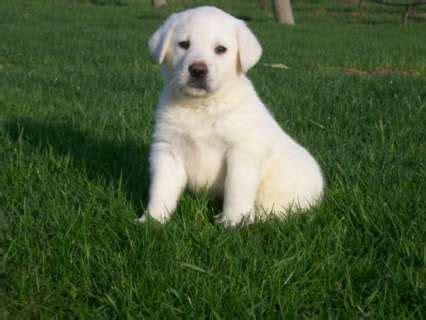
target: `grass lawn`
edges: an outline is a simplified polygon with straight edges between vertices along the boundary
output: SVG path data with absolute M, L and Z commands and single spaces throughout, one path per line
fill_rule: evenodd
M 168 13 L 185 7 L 184 3 L 156 10 L 151 8 L 148 0 L 85 1 L 47 0 L 0 0 L 0 319 L 71 319 L 202 318 L 223 319 L 252 318 L 422 319 L 426 317 L 426 16 L 426 9 L 419 7 L 418 16 L 402 27 L 399 9 L 366 4 L 360 13 L 356 4 L 319 1 L 293 1 L 297 26 L 291 29 L 274 24 L 271 15 L 258 9 L 255 1 L 185 1 L 189 3 L 214 3 L 247 20 L 264 47 L 264 57 L 249 74 L 259 93 L 283 128 L 311 151 L 323 168 L 327 186 L 323 203 L 305 215 L 292 215 L 285 221 L 271 221 L 231 230 L 213 224 L 213 217 L 221 208 L 205 194 L 185 194 L 172 220 L 167 225 L 133 223 L 146 204 L 148 182 L 147 155 L 153 127 L 153 112 L 162 84 L 158 68 L 148 56 L 147 39 Z M 271 68 L 276 63 L 285 64 L 289 69 Z

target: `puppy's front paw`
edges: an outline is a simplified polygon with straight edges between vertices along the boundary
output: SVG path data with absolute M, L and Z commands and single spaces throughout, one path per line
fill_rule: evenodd
M 241 215 L 236 215 L 232 216 L 228 214 L 224 213 L 220 213 L 220 214 L 214 216 L 214 218 L 216 223 L 224 226 L 225 227 L 234 227 L 238 225 L 242 222 L 243 216 Z
M 167 222 L 169 220 L 170 216 L 171 215 L 165 214 L 154 214 L 150 212 L 145 212 L 140 218 L 136 219 L 136 222 L 139 223 L 145 223 L 150 220 L 154 220 L 158 222 L 163 224 Z
M 136 223 L 145 223 L 147 220 L 147 214 L 143 214 L 142 216 L 136 219 L 135 220 Z
M 228 214 L 224 212 L 221 213 L 215 216 L 214 217 L 216 223 L 222 225 L 226 227 L 234 227 L 240 225 L 245 225 L 250 224 L 254 222 L 254 212 L 251 211 L 245 214 Z

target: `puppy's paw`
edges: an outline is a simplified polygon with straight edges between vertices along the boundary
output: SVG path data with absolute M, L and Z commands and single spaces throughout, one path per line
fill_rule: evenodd
M 140 217 L 136 219 L 135 220 L 136 223 L 146 223 L 149 219 L 150 218 L 148 213 L 143 214 L 141 217 Z
M 242 216 L 231 216 L 224 213 L 220 213 L 220 214 L 214 216 L 215 222 L 225 227 L 234 227 L 238 226 L 241 222 L 242 220 Z
M 147 212 L 148 213 L 144 213 L 140 218 L 135 219 L 135 222 L 140 223 L 145 223 L 151 220 L 153 220 L 162 224 L 166 223 L 169 219 L 169 216 L 167 215 L 154 215 Z
M 249 212 L 245 214 L 238 214 L 230 215 L 232 214 L 227 214 L 223 212 L 215 216 L 214 217 L 216 223 L 219 224 L 223 225 L 225 227 L 231 227 L 242 226 L 250 224 L 254 222 L 255 221 L 255 217 L 254 212 Z

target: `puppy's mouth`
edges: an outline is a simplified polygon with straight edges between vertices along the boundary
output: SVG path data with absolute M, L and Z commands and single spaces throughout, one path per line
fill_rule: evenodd
M 202 79 L 190 78 L 183 89 L 183 91 L 186 95 L 191 96 L 197 97 L 204 96 L 210 93 L 211 92 L 211 88 L 210 87 L 205 79 Z
M 188 82 L 187 81 L 187 86 L 191 88 L 196 89 L 203 90 L 207 92 L 210 90 L 206 80 L 204 79 L 190 78 Z

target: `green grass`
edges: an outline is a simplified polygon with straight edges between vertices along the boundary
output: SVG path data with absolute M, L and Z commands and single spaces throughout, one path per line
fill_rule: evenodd
M 142 212 L 148 196 L 147 154 L 152 132 L 153 110 L 162 84 L 158 67 L 150 60 L 146 44 L 149 36 L 169 13 L 185 6 L 175 4 L 168 8 L 154 10 L 144 1 L 97 1 L 105 5 L 92 5 L 85 1 L 1 0 L 0 9 L 0 319 L 76 318 L 91 319 L 179 318 L 214 319 L 256 318 L 420 319 L 426 317 L 426 205 L 425 129 L 426 117 L 426 20 L 421 15 L 406 26 L 400 26 L 400 11 L 370 5 L 359 13 L 356 5 L 319 1 L 294 2 L 297 27 L 287 28 L 275 24 L 270 14 L 259 11 L 253 1 L 213 1 L 234 14 L 245 17 L 262 42 L 265 55 L 250 75 L 260 95 L 283 127 L 314 154 L 324 170 L 327 186 L 323 203 L 308 214 L 290 216 L 287 221 L 272 221 L 230 230 L 212 224 L 212 217 L 221 207 L 204 195 L 185 194 L 173 219 L 163 227 L 154 223 L 139 225 L 133 222 Z M 269 68 L 270 63 L 284 63 L 289 70 Z

